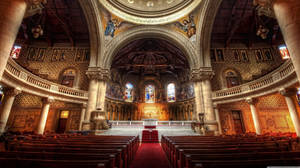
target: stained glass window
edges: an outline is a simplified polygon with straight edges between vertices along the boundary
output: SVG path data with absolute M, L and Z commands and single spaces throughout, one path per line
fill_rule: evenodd
M 296 93 L 298 105 L 300 106 L 300 88 L 297 89 L 297 95 Z
M 155 103 L 155 87 L 152 85 L 147 85 L 145 88 L 145 102 L 148 103 Z
M 128 102 L 133 102 L 133 85 L 131 83 L 127 83 L 125 87 L 125 101 Z
M 0 84 L 0 104 L 2 104 L 4 96 L 3 89 L 3 88 Z
M 288 50 L 286 46 L 284 45 L 282 45 L 278 47 L 282 58 L 283 60 L 291 58 L 290 57 L 290 55 Z
M 14 45 L 11 52 L 10 57 L 14 59 L 18 59 L 20 54 L 21 50 L 22 47 L 17 45 Z
M 175 84 L 174 83 L 170 83 L 169 85 L 168 83 L 167 90 L 167 98 L 168 102 L 175 102 Z

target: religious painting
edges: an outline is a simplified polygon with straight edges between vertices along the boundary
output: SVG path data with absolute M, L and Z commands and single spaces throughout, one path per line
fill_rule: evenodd
M 239 78 L 236 72 L 232 70 L 229 70 L 225 72 L 225 76 L 227 84 L 227 88 L 229 88 L 240 85 Z
M 215 50 L 213 49 L 211 49 L 210 52 L 211 61 L 214 62 L 216 62 L 216 57 Z
M 233 50 L 233 57 L 235 62 L 240 62 L 240 54 L 238 50 Z
M 18 45 L 14 45 L 11 51 L 10 57 L 14 59 L 18 59 L 20 55 L 22 47 Z
M 268 61 L 273 60 L 273 57 L 270 49 L 263 49 L 263 52 L 265 60 Z
M 52 57 L 51 61 L 56 62 L 54 61 L 59 61 L 59 49 L 53 49 L 52 56 Z
M 246 50 L 242 50 L 240 51 L 241 55 L 241 58 L 242 62 L 249 62 L 249 60 L 248 55 Z
M 34 61 L 36 57 L 38 49 L 36 48 L 32 48 L 34 47 L 30 48 L 29 47 L 28 53 L 27 60 L 32 61 Z
M 124 98 L 126 102 L 133 102 L 133 85 L 131 83 L 127 83 L 125 86 L 125 94 Z
M 167 90 L 167 101 L 170 102 L 175 102 L 175 94 L 176 96 L 175 91 L 175 84 L 174 83 L 170 83 L 169 85 L 168 83 Z
M 262 53 L 260 49 L 255 49 L 257 50 L 254 50 L 257 62 L 259 62 L 263 61 L 263 57 Z
M 175 23 L 175 26 L 179 28 L 183 31 L 185 32 L 188 37 L 188 38 L 192 39 L 196 37 L 195 34 L 196 36 L 196 25 L 194 19 L 194 15 L 190 14 L 188 18 L 183 20 L 184 21 L 180 22 L 179 21 Z M 193 41 L 197 40 L 195 39 L 193 40 L 191 41 Z
M 290 55 L 288 49 L 285 45 L 282 45 L 278 47 L 279 49 L 280 54 L 283 60 L 290 59 Z
M 64 71 L 62 78 L 61 84 L 68 87 L 72 87 L 74 86 L 74 82 L 76 74 L 76 71 L 73 69 L 68 69 Z
M 45 56 L 46 50 L 46 48 L 40 48 L 37 56 L 36 61 L 43 61 Z
M 224 61 L 224 57 L 223 50 L 222 49 L 218 49 L 216 50 L 217 56 L 217 61 L 219 62 L 223 62 Z
M 145 102 L 148 103 L 155 103 L 155 86 L 153 85 L 147 85 L 145 88 Z

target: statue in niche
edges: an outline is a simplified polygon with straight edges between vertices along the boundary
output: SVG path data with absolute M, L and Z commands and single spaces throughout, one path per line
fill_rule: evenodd
M 196 34 L 196 26 L 194 22 L 194 17 L 193 15 L 189 15 L 189 20 L 185 19 L 182 23 L 178 22 L 175 23 L 175 26 L 179 28 L 185 32 L 186 32 L 188 37 L 191 38 Z

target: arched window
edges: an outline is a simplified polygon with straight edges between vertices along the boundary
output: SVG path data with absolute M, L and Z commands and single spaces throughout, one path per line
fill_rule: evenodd
M 147 85 L 145 88 L 145 103 L 155 103 L 155 86 L 151 85 Z
M 131 83 L 127 83 L 125 86 L 125 101 L 128 102 L 133 102 L 133 85 Z
M 228 88 L 240 85 L 240 81 L 238 76 L 236 72 L 232 70 L 229 70 L 225 72 L 225 74 L 227 85 Z
M 76 71 L 73 69 L 68 69 L 64 71 L 62 76 L 62 80 L 61 84 L 69 87 L 73 87 L 74 85 L 75 78 L 76 74 Z
M 175 102 L 175 84 L 174 83 L 170 83 L 169 85 L 168 83 L 167 90 L 167 98 L 168 102 Z

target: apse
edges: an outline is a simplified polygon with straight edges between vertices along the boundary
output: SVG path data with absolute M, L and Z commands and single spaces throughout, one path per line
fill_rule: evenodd
M 108 108 L 109 119 L 118 120 L 140 120 L 147 119 L 170 120 L 172 116 L 179 116 L 176 118 L 183 120 L 180 116 L 184 116 L 184 114 L 179 114 L 179 112 L 175 112 L 172 114 L 171 106 L 188 99 L 193 99 L 193 86 L 188 77 L 190 72 L 190 67 L 186 56 L 180 49 L 173 44 L 165 40 L 152 38 L 147 38 L 143 39 L 140 39 L 130 42 L 118 51 L 113 60 L 111 67 L 111 79 L 108 83 L 106 96 L 108 100 L 113 100 L 126 103 L 130 110 L 124 113 L 130 113 L 130 115 L 126 114 L 117 114 L 113 108 Z M 119 113 L 126 111 L 121 109 Z

